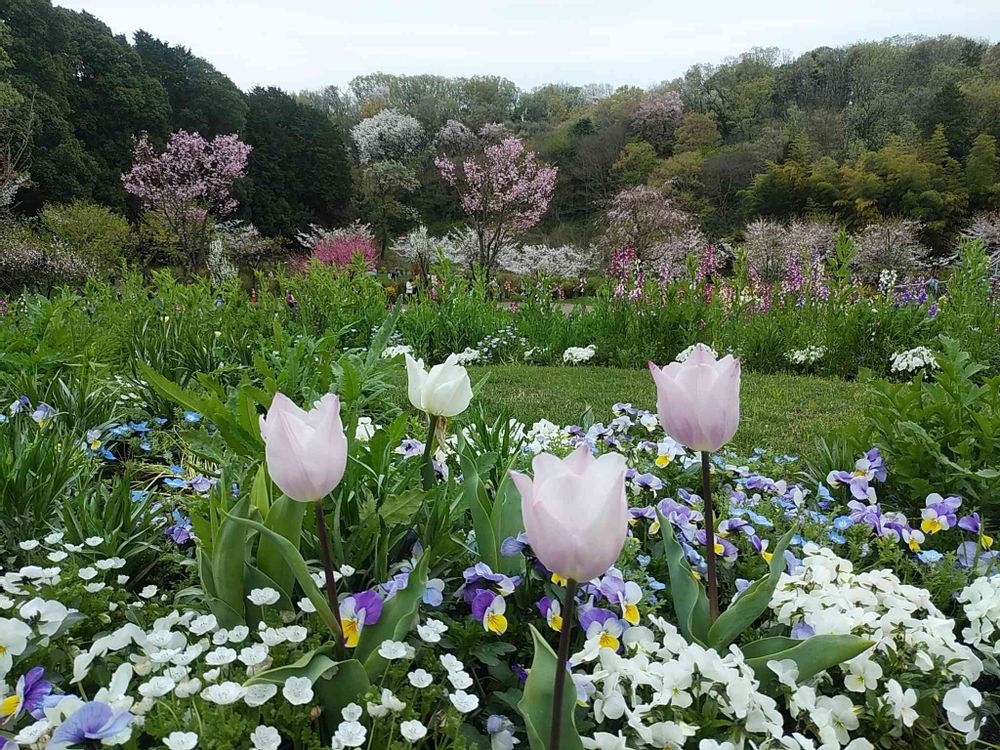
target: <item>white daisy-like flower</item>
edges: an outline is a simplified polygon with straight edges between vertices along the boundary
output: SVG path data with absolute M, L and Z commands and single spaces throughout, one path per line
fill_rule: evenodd
M 234 649 L 226 647 L 220 647 L 208 652 L 205 656 L 205 662 L 212 666 L 221 666 L 229 664 L 237 659 L 237 653 Z
M 238 657 L 241 662 L 249 667 L 255 666 L 260 664 L 266 660 L 268 656 L 268 648 L 263 644 L 255 644 L 241 649 Z
M 170 750 L 193 750 L 198 744 L 198 734 L 193 732 L 173 731 L 163 741 L 165 746 Z
M 251 742 L 256 750 L 277 750 L 281 743 L 281 739 L 280 734 L 276 728 L 265 725 L 258 725 L 250 735 Z
M 386 640 L 381 643 L 378 650 L 379 655 L 388 660 L 394 660 L 406 658 L 408 654 L 408 650 L 405 643 L 391 640 Z
M 219 705 L 229 705 L 243 698 L 247 691 L 240 684 L 228 681 L 222 683 L 210 685 L 203 690 L 201 694 L 202 698 L 212 703 Z
M 250 602 L 259 606 L 266 606 L 276 604 L 280 599 L 280 593 L 274 589 L 269 587 L 252 589 L 247 597 Z
M 63 561 L 68 557 L 68 553 L 64 551 L 60 550 L 55 551 L 51 552 L 47 555 L 47 559 L 54 563 L 58 563 Z
M 417 669 L 408 673 L 407 677 L 411 685 L 419 689 L 423 689 L 431 685 L 433 681 L 432 675 L 423 669 Z
M 427 733 L 427 728 L 417 719 L 400 722 L 400 733 L 407 742 L 414 743 L 424 738 Z
M 276 695 L 277 691 L 277 685 L 270 683 L 257 683 L 247 687 L 244 699 L 245 703 L 250 707 L 258 707 L 264 704 Z
M 103 582 L 93 582 L 85 584 L 84 589 L 89 593 L 97 593 L 106 588 L 106 584 Z
M 344 747 L 351 748 L 361 747 L 365 743 L 367 735 L 367 730 L 363 725 L 356 721 L 345 721 L 340 724 L 336 730 L 335 737 Z
M 312 701 L 314 696 L 312 685 L 312 681 L 307 677 L 297 677 L 293 676 L 286 679 L 282 689 L 282 694 L 288 702 L 294 705 L 303 705 Z
M 458 690 L 453 693 L 449 694 L 449 698 L 454 707 L 462 713 L 468 713 L 477 709 L 479 705 L 479 699 L 477 695 L 467 693 L 463 690 Z

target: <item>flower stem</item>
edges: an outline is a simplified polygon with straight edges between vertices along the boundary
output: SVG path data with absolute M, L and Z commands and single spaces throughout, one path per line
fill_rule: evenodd
M 562 710 L 570 646 L 570 633 L 574 616 L 575 596 L 577 585 L 576 580 L 568 579 L 562 610 L 562 623 L 558 647 L 556 673 L 554 681 L 549 750 L 560 750 Z
M 707 596 L 709 604 L 709 622 L 712 623 L 718 618 L 719 610 L 717 584 L 715 542 L 714 509 L 711 491 L 710 472 L 711 465 L 709 452 L 701 451 L 702 479 L 702 490 L 706 536 L 707 588 Z
M 423 490 L 428 491 L 434 487 L 435 481 L 435 474 L 433 465 L 434 443 L 437 424 L 437 416 L 428 414 L 429 426 L 424 449 L 422 470 Z
M 333 613 L 336 626 L 334 634 L 338 656 L 342 656 L 344 652 L 344 642 L 343 633 L 339 621 L 339 606 L 332 554 L 322 500 L 315 502 L 317 531 L 319 538 L 319 544 L 324 566 L 325 580 L 325 587 L 330 607 Z

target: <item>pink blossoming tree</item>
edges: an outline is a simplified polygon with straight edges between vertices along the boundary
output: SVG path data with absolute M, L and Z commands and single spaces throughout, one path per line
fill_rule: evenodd
M 177 239 L 180 250 L 196 272 L 205 269 L 213 218 L 230 214 L 238 204 L 230 193 L 233 182 L 244 174 L 251 148 L 234 134 L 217 136 L 210 141 L 197 134 L 181 130 L 172 134 L 165 150 L 159 154 L 144 133 L 134 141 L 132 170 L 121 176 L 125 189 L 140 199 L 144 207 L 157 212 Z
M 435 163 L 445 181 L 459 191 L 462 208 L 471 218 L 477 242 L 468 259 L 473 271 L 480 269 L 488 277 L 498 264 L 511 236 L 524 231 L 537 224 L 548 208 L 555 185 L 557 169 L 540 163 L 535 152 L 527 150 L 522 142 L 515 138 L 507 138 L 487 146 L 481 152 L 458 163 L 443 156 L 436 157 Z

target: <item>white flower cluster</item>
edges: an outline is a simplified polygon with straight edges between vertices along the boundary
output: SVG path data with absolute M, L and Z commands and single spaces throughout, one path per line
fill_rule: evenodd
M 902 372 L 913 373 L 925 368 L 936 369 L 939 367 L 934 354 L 931 350 L 923 346 L 919 346 L 906 351 L 894 353 L 891 358 L 891 368 L 892 372 Z
M 962 604 L 970 625 L 964 629 L 962 634 L 965 641 L 980 652 L 993 657 L 1000 656 L 1000 574 L 976 578 L 958 594 L 958 602 Z
M 351 135 L 357 148 L 359 160 L 362 164 L 384 160 L 401 160 L 410 157 L 422 146 L 424 139 L 424 128 L 417 119 L 392 108 L 383 110 L 371 117 L 362 120 L 351 129 Z
M 580 364 L 588 362 L 596 355 L 596 347 L 592 344 L 585 347 L 570 347 L 565 350 L 562 358 L 564 363 L 569 364 Z
M 570 436 L 565 429 L 546 419 L 542 419 L 534 423 L 525 436 L 524 450 L 536 455 L 544 451 L 551 451 L 561 447 L 569 446 L 571 442 Z
M 456 362 L 461 365 L 466 365 L 478 363 L 482 360 L 482 355 L 480 351 L 467 346 L 464 351 L 459 353 L 455 354 Z
M 973 683 L 982 673 L 982 661 L 955 637 L 953 620 L 944 616 L 934 605 L 927 590 L 902 583 L 892 571 L 884 569 L 855 573 L 851 562 L 839 557 L 831 550 L 808 542 L 804 549 L 804 559 L 794 575 L 783 574 L 770 603 L 772 611 L 780 623 L 817 634 L 855 634 L 874 641 L 873 648 L 846 664 L 844 684 L 848 691 L 861 692 L 874 689 L 883 677 L 883 668 L 889 660 L 910 665 L 917 673 L 949 675 L 953 685 L 960 679 Z
M 696 343 L 689 346 L 676 355 L 675 361 L 682 363 L 686 361 L 694 351 L 699 344 Z M 706 347 L 713 357 L 718 358 L 716 351 L 712 347 L 702 344 Z
M 681 747 L 701 730 L 684 720 L 687 710 L 697 703 L 696 711 L 708 704 L 730 724 L 733 740 L 751 736 L 759 742 L 783 737 L 783 720 L 775 700 L 760 692 L 754 673 L 735 646 L 724 654 L 687 642 L 672 624 L 653 616 L 649 620 L 658 632 L 644 626 L 628 628 L 623 635 L 624 656 L 609 648 L 602 648 L 592 672 L 574 677 L 579 699 L 589 697 L 595 722 L 609 728 L 621 720 L 625 725 L 617 737 L 606 731 L 600 731 L 586 741 L 588 747 L 603 748 L 646 747 Z M 712 747 L 736 747 L 731 745 L 712 745 Z
M 403 356 L 407 354 L 413 355 L 413 350 L 411 346 L 403 344 L 387 346 L 381 354 L 381 358 L 386 359 L 390 359 Z
M 786 354 L 786 358 L 792 363 L 798 365 L 807 365 L 816 363 L 824 357 L 827 351 L 826 346 L 808 346 L 802 349 L 792 350 Z

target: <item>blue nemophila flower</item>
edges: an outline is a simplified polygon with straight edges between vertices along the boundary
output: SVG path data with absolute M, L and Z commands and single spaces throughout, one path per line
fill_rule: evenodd
M 202 418 L 201 414 L 196 411 L 184 411 L 183 414 L 183 418 L 185 422 L 192 424 L 196 424 L 200 422 Z
M 139 446 L 141 450 L 148 452 L 152 451 L 153 447 L 150 441 L 144 438 L 140 442 Z
M 933 564 L 943 559 L 943 554 L 935 550 L 922 550 L 916 554 L 917 559 L 924 564 Z
M 87 745 L 96 740 L 102 740 L 122 734 L 129 726 L 133 718 L 131 713 L 122 709 L 113 709 L 107 704 L 95 701 L 85 704 L 67 718 L 54 732 L 47 746 L 48 750 L 66 750 L 72 746 Z
M 833 524 L 834 529 L 841 532 L 845 531 L 853 526 L 854 522 L 850 516 L 842 515 L 834 519 Z
M 846 543 L 846 537 L 839 533 L 833 530 L 828 532 L 828 538 L 832 541 L 837 544 L 842 544 Z
M 168 421 L 168 419 L 164 417 L 154 417 L 153 421 L 157 426 L 161 426 L 165 425 Z
M 130 493 L 130 498 L 132 502 L 139 503 L 145 502 L 149 498 L 150 494 L 148 491 L 140 490 L 132 490 Z

